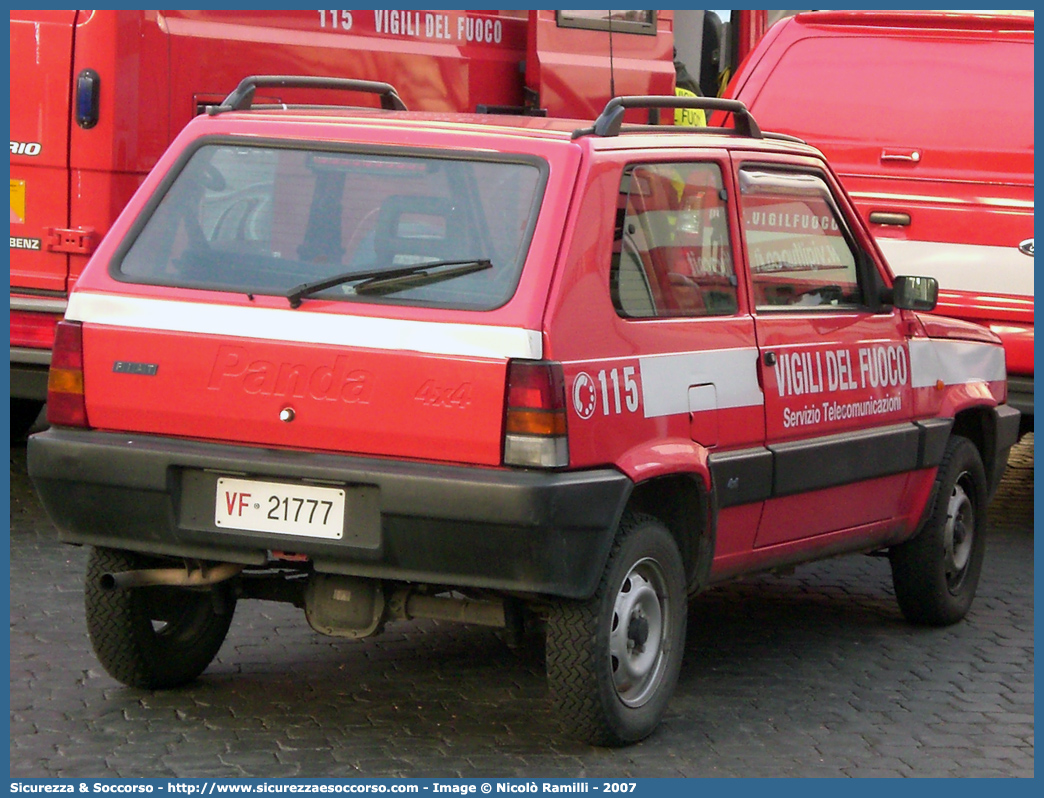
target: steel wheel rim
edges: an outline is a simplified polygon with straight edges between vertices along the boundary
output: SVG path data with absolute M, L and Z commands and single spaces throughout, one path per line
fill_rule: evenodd
M 964 485 L 968 475 L 963 472 L 958 479 L 948 500 L 946 521 L 943 535 L 945 572 L 947 584 L 951 591 L 958 589 L 963 581 L 970 561 L 974 542 L 975 524 L 975 507 Z
M 671 610 L 667 598 L 666 579 L 660 565 L 649 558 L 635 564 L 622 582 L 614 603 L 609 640 L 609 659 L 615 689 L 620 700 L 627 706 L 636 707 L 646 703 L 656 691 L 664 673 L 667 649 L 667 637 Z

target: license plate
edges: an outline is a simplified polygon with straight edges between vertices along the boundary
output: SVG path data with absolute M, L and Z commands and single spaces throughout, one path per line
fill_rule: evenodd
M 346 495 L 343 489 L 327 488 L 308 485 L 277 483 L 229 478 L 217 478 L 215 523 L 218 527 L 338 540 L 343 538 Z

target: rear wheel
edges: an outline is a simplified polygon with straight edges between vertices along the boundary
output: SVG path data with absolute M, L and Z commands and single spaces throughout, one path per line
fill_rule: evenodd
M 986 509 L 988 494 L 984 469 L 977 449 L 968 439 L 954 435 L 949 441 L 937 474 L 935 506 L 923 530 L 913 539 L 891 550 L 890 559 L 896 596 L 904 616 L 912 622 L 930 625 L 948 625 L 963 619 L 973 601 L 985 553 Z
M 620 745 L 635 742 L 651 734 L 662 718 L 679 674 L 685 638 L 687 605 L 683 567 L 676 543 L 661 522 L 648 516 L 625 515 L 620 531 L 596 594 L 586 602 L 559 601 L 548 616 L 546 665 L 552 702 L 563 725 L 575 736 L 595 745 Z
M 126 551 L 94 548 L 88 560 L 85 593 L 85 606 L 88 631 L 95 654 L 109 675 L 126 685 L 146 689 L 162 689 L 176 687 L 192 681 L 203 672 L 216 655 L 227 633 L 234 612 L 235 598 L 226 583 L 207 588 L 149 587 L 107 590 L 100 587 L 103 574 L 164 566 L 168 563 Z

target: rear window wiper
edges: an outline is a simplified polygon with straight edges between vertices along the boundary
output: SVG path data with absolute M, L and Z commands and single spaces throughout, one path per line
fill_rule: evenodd
M 286 296 L 292 308 L 299 307 L 303 298 L 349 282 L 361 281 L 354 289 L 354 294 L 384 294 L 433 283 L 491 268 L 493 264 L 489 259 L 468 259 L 429 262 L 393 269 L 347 272 L 317 281 L 300 284 L 289 291 Z

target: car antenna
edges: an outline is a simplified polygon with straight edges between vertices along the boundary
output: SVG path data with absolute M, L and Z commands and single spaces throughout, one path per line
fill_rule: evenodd
M 610 69 L 610 98 L 616 97 L 614 75 L 613 39 L 613 31 L 612 24 L 613 12 L 609 9 L 608 14 L 609 53 Z

